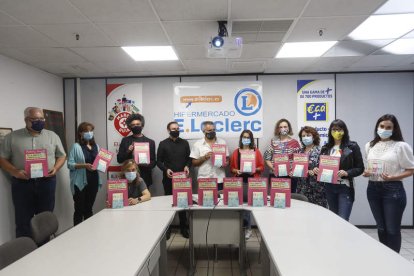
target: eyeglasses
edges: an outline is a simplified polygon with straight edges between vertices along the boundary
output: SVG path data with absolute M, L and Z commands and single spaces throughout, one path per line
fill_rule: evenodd
M 28 117 L 28 118 L 31 122 L 40 121 L 45 121 L 45 118 L 32 118 Z

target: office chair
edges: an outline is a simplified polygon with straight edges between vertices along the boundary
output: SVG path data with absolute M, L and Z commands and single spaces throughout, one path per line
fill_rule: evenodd
M 302 201 L 309 202 L 308 198 L 305 195 L 297 193 L 292 193 L 291 195 L 291 199 L 299 200 Z
M 37 246 L 31 238 L 27 237 L 20 237 L 5 243 L 0 246 L 0 270 L 16 261 L 26 255 L 35 250 Z
M 58 229 L 58 222 L 57 218 L 53 213 L 49 211 L 44 212 L 40 213 L 35 216 L 31 219 L 31 227 L 32 237 L 36 244 L 40 246 L 48 242 L 51 236 L 55 237 L 54 236 Z

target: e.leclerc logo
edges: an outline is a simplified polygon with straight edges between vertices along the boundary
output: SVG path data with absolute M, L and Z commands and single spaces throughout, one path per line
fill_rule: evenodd
M 234 104 L 237 111 L 238 112 L 242 115 L 247 116 L 251 116 L 255 114 L 261 109 L 262 105 L 262 99 L 259 93 L 255 90 L 251 88 L 244 88 L 237 93 L 234 99 Z

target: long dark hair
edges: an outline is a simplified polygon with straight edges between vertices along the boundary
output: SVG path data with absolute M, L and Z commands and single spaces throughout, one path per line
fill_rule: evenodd
M 94 129 L 94 125 L 92 123 L 86 122 L 81 122 L 83 123 L 79 124 L 77 131 L 77 142 L 80 144 L 86 145 L 88 142 L 88 141 L 85 140 L 82 135 L 83 132 L 87 132 L 89 127 L 91 128 L 91 131 L 95 130 Z M 92 146 L 96 144 L 95 143 L 94 136 L 90 141 L 89 139 L 89 144 Z
M 329 149 L 333 148 L 335 144 L 334 138 L 332 136 L 331 132 L 333 127 L 337 127 L 341 128 L 344 132 L 344 135 L 341 141 L 341 146 L 348 144 L 350 140 L 349 136 L 349 132 L 347 127 L 344 121 L 340 120 L 341 119 L 337 119 L 333 121 L 332 121 L 329 128 L 328 142 L 325 146 Z
M 400 126 L 396 117 L 392 114 L 385 114 L 378 119 L 374 130 L 374 139 L 370 142 L 370 146 L 373 147 L 376 143 L 380 141 L 381 139 L 377 133 L 377 130 L 380 123 L 384 121 L 391 121 L 393 124 L 393 131 L 392 135 L 389 139 L 396 141 L 404 141 L 400 127 Z
M 240 133 L 239 144 L 239 148 L 242 149 L 243 147 L 242 140 L 242 136 L 243 138 L 244 133 L 248 133 L 249 135 L 250 141 L 249 148 L 251 149 L 255 149 L 256 146 L 255 145 L 254 139 L 252 131 L 248 130 L 243 130 L 241 134 Z

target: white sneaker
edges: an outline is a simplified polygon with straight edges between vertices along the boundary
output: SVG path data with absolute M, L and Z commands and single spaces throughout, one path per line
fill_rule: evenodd
M 245 232 L 245 239 L 248 240 L 252 235 L 252 230 L 250 229 L 246 229 Z

